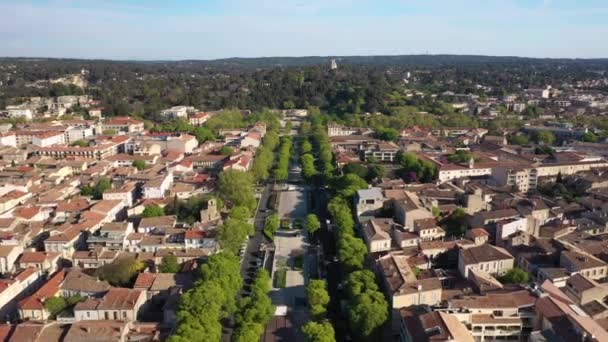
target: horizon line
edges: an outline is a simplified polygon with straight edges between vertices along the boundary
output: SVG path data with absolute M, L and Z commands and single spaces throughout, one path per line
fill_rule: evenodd
M 346 55 L 309 55 L 291 56 L 287 55 L 263 56 L 235 56 L 216 58 L 210 58 L 192 59 L 188 58 L 178 59 L 155 59 L 133 58 L 101 58 L 79 57 L 56 57 L 34 56 L 0 56 L 0 59 L 35 59 L 58 60 L 73 60 L 96 61 L 136 62 L 185 62 L 190 61 L 205 62 L 209 62 L 240 59 L 266 59 L 279 58 L 290 59 L 313 58 L 338 58 L 391 57 L 421 57 L 425 56 L 430 57 L 452 56 L 457 57 L 478 57 L 501 58 L 527 59 L 538 60 L 608 60 L 608 57 L 537 57 L 510 55 L 495 55 L 473 54 L 449 54 L 451 53 L 425 54 L 398 54 Z

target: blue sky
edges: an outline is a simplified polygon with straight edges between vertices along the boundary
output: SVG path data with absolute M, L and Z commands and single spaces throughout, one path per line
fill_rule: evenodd
M 540 57 L 576 57 L 585 58 L 608 57 L 608 0 L 317 0 L 43 0 L 0 0 L 0 56 L 26 56 L 153 60 L 162 59 L 211 59 L 229 57 L 410 54 L 432 53 L 502 55 Z

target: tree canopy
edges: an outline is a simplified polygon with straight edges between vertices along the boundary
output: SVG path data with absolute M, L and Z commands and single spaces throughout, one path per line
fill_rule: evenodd
M 253 210 L 256 205 L 256 201 L 253 195 L 253 179 L 250 173 L 234 170 L 225 170 L 220 174 L 218 187 L 220 196 L 225 201 L 233 206 L 243 206 Z
M 147 218 L 152 217 L 156 217 L 165 216 L 165 212 L 163 208 L 156 204 L 152 204 L 145 206 L 145 207 L 142 213 L 142 217 Z

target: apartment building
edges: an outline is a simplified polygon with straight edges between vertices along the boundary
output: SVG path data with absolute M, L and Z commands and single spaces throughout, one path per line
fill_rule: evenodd
M 503 248 L 493 246 L 489 244 L 484 244 L 482 245 L 459 249 L 458 262 L 458 269 L 461 275 L 465 278 L 469 278 L 469 270 L 473 269 L 482 271 L 495 276 L 505 274 L 506 272 L 514 267 L 514 257 Z

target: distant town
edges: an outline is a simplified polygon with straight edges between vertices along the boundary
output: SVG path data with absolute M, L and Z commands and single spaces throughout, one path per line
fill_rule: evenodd
M 0 341 L 299 341 L 320 342 L 343 341 L 530 341 L 608 342 L 608 62 L 601 61 L 528 60 L 526 65 L 502 58 L 435 63 L 417 58 L 406 63 L 380 58 L 377 64 L 336 57 L 310 63 L 275 66 L 275 62 L 251 61 L 208 64 L 192 62 L 147 63 L 69 60 L 0 59 Z

